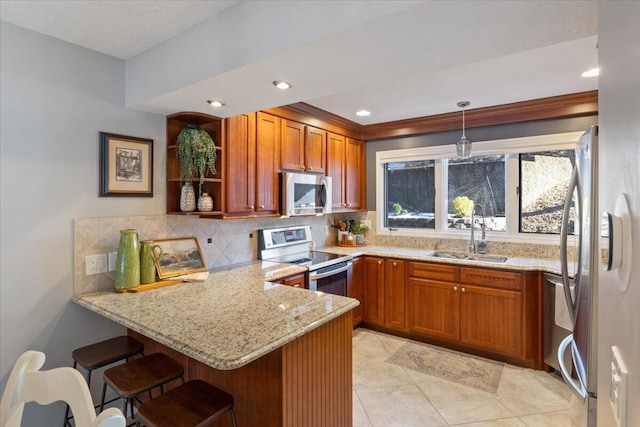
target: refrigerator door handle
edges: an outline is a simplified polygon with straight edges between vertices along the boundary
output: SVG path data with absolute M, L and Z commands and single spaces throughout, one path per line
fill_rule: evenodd
M 558 361 L 563 378 L 577 396 L 583 399 L 587 398 L 587 392 L 584 383 L 580 377 L 580 371 L 578 368 L 578 380 L 573 379 L 565 364 L 564 356 L 568 348 L 571 347 L 572 351 L 572 359 L 575 363 L 576 352 L 573 351 L 574 343 L 572 334 L 570 334 L 562 341 L 558 348 Z
M 578 297 L 581 268 L 581 253 L 578 254 L 578 267 L 574 277 L 575 289 L 575 297 L 572 297 L 568 269 L 568 255 L 567 250 L 568 228 L 570 210 L 574 192 L 577 190 L 577 195 L 576 206 L 577 210 L 576 215 L 578 219 L 577 230 L 579 238 L 579 242 L 578 251 L 580 252 L 582 247 L 582 217 L 581 194 L 577 167 L 574 167 L 564 204 L 561 227 L 560 249 L 562 281 L 564 293 L 570 317 L 574 326 L 576 319 L 576 302 Z

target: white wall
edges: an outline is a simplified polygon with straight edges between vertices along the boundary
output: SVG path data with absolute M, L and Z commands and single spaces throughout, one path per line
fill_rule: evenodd
M 164 171 L 165 119 L 161 116 L 124 109 L 124 65 L 123 61 L 2 22 L 0 28 L 1 103 L 0 108 L 0 244 L 0 376 L 3 388 L 10 370 L 18 355 L 29 348 L 44 351 L 47 356 L 46 367 L 71 365 L 71 349 L 121 333 L 124 329 L 70 302 L 73 277 L 73 218 L 80 217 L 164 213 L 165 199 Z M 154 198 L 98 198 L 98 131 L 105 131 L 154 139 Z M 53 425 L 51 414 L 62 422 L 63 410 L 61 405 L 44 408 L 33 404 L 26 413 L 24 425 Z
M 601 70 L 599 81 L 600 141 L 600 210 L 614 212 L 617 194 L 626 193 L 630 202 L 633 226 L 633 250 L 631 284 L 626 293 L 619 292 L 616 273 L 599 272 L 598 384 L 598 427 L 616 427 L 609 402 L 611 346 L 615 345 L 619 347 L 630 374 L 627 421 L 627 426 L 640 426 L 640 174 L 638 170 L 640 165 L 640 26 L 638 22 L 640 15 L 640 2 L 634 1 L 600 1 L 599 6 L 599 63 Z

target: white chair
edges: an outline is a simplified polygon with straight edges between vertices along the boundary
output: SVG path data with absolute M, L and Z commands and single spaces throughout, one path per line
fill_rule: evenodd
M 87 384 L 81 374 L 76 370 L 69 367 L 58 368 L 46 371 L 39 371 L 45 360 L 45 354 L 35 351 L 27 351 L 19 357 L 12 370 L 0 403 L 0 427 L 20 427 L 24 407 L 25 403 L 34 401 L 40 404 L 45 405 L 61 400 L 67 403 L 71 407 L 77 427 L 124 427 L 126 421 L 120 410 L 116 408 L 108 408 L 96 417 L 95 411 Z

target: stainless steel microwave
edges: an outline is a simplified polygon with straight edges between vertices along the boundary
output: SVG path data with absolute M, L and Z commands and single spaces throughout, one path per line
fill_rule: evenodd
M 332 203 L 332 187 L 331 178 L 323 175 L 305 173 L 283 172 L 281 175 L 281 197 L 282 209 L 281 211 L 283 216 L 294 216 L 317 215 L 327 213 L 331 213 Z

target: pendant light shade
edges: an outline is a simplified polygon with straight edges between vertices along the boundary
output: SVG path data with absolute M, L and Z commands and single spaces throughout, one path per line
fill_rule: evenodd
M 471 141 L 466 138 L 465 131 L 465 113 L 464 108 L 470 105 L 470 101 L 461 101 L 457 103 L 458 107 L 462 108 L 463 125 L 462 126 L 462 135 L 460 139 L 456 144 L 457 154 L 458 159 L 466 159 L 471 157 L 472 145 Z

